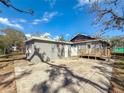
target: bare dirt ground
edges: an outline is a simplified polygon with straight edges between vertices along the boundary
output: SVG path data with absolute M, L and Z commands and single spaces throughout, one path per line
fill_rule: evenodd
M 15 55 L 17 56 L 13 56 L 6 58 L 7 57 L 0 58 L 0 93 L 94 93 L 107 93 L 109 89 L 110 85 L 109 80 L 109 78 L 112 86 L 110 93 L 124 93 L 124 61 L 115 61 L 115 63 L 111 65 L 104 61 L 97 60 L 83 59 L 75 59 L 75 58 L 59 60 L 55 60 L 49 63 L 43 63 L 33 64 L 23 59 L 25 57 L 21 55 Z M 112 78 L 110 79 L 111 74 L 111 70 L 113 70 L 112 72 Z M 109 66 L 109 65 L 113 66 L 113 69 Z
M 0 66 L 0 93 L 16 93 L 16 84 L 14 78 L 14 67 L 12 61 L 8 61 L 10 62 L 5 62 L 1 63 L 0 61 L 1 68 Z
M 0 93 L 17 93 L 16 88 L 16 84 L 15 79 L 16 81 L 14 66 L 14 60 L 18 60 L 23 58 L 25 56 L 19 55 L 15 56 L 11 56 L 5 57 L 0 57 Z
M 82 59 L 63 59 L 61 60 L 55 60 L 48 63 L 40 62 L 42 63 L 33 64 L 27 61 L 23 60 L 18 60 L 14 61 L 15 71 L 16 81 L 17 93 L 108 93 L 110 86 L 111 88 L 109 80 L 111 77 L 112 68 L 108 62 L 98 60 Z

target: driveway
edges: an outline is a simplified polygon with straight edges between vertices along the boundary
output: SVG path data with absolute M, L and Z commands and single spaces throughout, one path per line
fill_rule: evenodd
M 83 59 L 69 59 L 55 60 L 48 63 L 43 63 L 43 62 L 35 64 L 32 64 L 24 60 L 19 60 L 15 61 L 15 76 L 17 77 L 16 81 L 17 93 L 108 93 L 110 86 L 109 79 L 111 79 L 111 75 L 112 69 L 109 64 L 108 62 L 97 60 L 85 59 L 81 58 Z

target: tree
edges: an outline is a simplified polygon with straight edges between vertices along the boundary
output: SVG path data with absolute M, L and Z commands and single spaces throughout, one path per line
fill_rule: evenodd
M 1 37 L 3 38 L 0 38 L 1 44 L 0 45 L 3 45 L 4 47 L 4 51 L 9 50 L 10 50 L 12 46 L 16 46 L 20 49 L 24 47 L 24 45 L 25 35 L 20 31 L 10 28 L 7 28 L 2 30 L 1 31 L 6 34 Z
M 101 23 L 102 27 L 101 31 L 104 31 L 110 29 L 121 30 L 119 29 L 124 30 L 124 8 L 123 4 L 124 6 L 124 1 L 122 0 L 95 0 L 91 7 L 92 12 L 96 14 L 97 17 L 94 23 L 94 24 L 98 24 L 100 25 Z M 89 0 L 89 2 L 92 2 L 92 0 Z
M 31 10 L 33 9 L 26 10 L 22 10 L 17 8 L 12 4 L 10 0 L 0 0 L 0 4 L 1 3 L 7 7 L 13 8 L 15 10 L 19 12 L 26 13 L 28 13 L 32 15 L 35 13 Z
M 6 43 L 5 42 L 5 37 L 2 35 L 0 35 L 0 54 L 4 54 L 5 52 Z
M 119 47 L 124 47 L 124 36 L 115 36 L 117 37 L 112 37 L 110 40 L 110 41 L 112 48 Z
M 58 41 L 65 41 L 64 36 L 62 35 L 60 35 L 58 39 Z

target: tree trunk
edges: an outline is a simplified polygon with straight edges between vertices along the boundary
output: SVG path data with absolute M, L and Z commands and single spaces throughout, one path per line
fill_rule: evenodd
M 4 56 L 6 53 L 6 47 L 4 47 Z

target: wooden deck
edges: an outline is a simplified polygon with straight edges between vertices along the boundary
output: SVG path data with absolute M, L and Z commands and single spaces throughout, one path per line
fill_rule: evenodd
M 88 55 L 79 55 L 80 58 L 85 58 L 98 60 L 105 60 L 109 58 L 105 56 L 100 56 Z
M 84 49 L 86 50 L 82 49 L 84 50 L 80 50 L 80 52 L 78 56 L 84 58 L 90 58 L 97 59 L 101 59 L 105 60 L 106 59 L 111 58 L 111 54 L 109 49 L 102 50 L 98 50 L 92 49 L 93 50 Z

